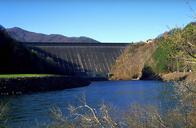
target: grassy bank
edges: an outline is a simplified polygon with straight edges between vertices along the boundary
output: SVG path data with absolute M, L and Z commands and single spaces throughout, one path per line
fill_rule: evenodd
M 45 77 L 56 76 L 58 75 L 48 74 L 0 74 L 0 79 L 11 79 L 20 78 L 24 78 L 37 77 Z
M 173 73 L 169 73 L 161 75 L 162 80 L 165 81 L 184 81 L 182 80 L 191 81 L 196 81 L 196 76 L 195 78 L 196 74 L 195 72 L 171 72 Z

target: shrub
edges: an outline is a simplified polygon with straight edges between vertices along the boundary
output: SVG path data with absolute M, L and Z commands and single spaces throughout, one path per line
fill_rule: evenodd
M 163 113 L 160 112 L 158 107 L 154 106 L 143 106 L 136 104 L 130 106 L 128 110 L 123 113 L 119 114 L 115 108 L 115 110 L 106 104 L 102 104 L 99 109 L 95 109 L 91 106 L 87 104 L 86 100 L 84 97 L 80 100 L 81 104 L 77 106 L 70 105 L 68 108 L 69 112 L 69 116 L 65 117 L 59 108 L 55 107 L 51 109 L 54 121 L 51 125 L 46 127 L 53 128 L 75 128 L 79 127 L 86 128 L 124 128 L 177 128 L 181 127 L 188 128 L 195 128 L 196 126 L 196 87 L 195 83 L 184 81 L 185 82 L 175 83 L 174 88 L 174 92 L 170 98 L 174 98 L 178 100 L 177 104 L 172 108 L 168 109 Z M 171 90 L 165 90 L 170 92 L 165 92 L 163 93 L 171 93 Z

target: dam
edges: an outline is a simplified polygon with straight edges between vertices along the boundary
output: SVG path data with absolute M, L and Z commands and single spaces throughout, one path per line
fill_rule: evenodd
M 23 42 L 24 45 L 28 47 L 31 51 L 33 53 L 38 54 L 43 58 L 45 58 L 48 62 L 52 63 L 57 66 L 60 70 L 61 75 L 62 74 L 67 74 L 67 73 L 72 75 L 77 76 L 89 78 L 97 78 L 101 77 L 103 78 L 107 78 L 112 66 L 120 55 L 122 54 L 124 50 L 129 44 L 127 43 L 55 43 L 51 43 L 27 42 Z

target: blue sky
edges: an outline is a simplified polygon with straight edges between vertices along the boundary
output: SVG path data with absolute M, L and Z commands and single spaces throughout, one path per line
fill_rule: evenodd
M 157 0 L 41 0 L 0 0 L 0 24 L 7 28 L 14 27 L 16 26 L 31 31 L 48 34 L 62 34 L 66 36 L 85 36 L 90 37 L 103 42 L 128 42 L 144 40 L 155 37 L 164 32 L 168 30 L 168 27 L 172 28 L 177 26 L 181 27 L 194 20 L 193 17 L 193 13 L 185 2 L 185 0 L 165 0 L 161 1 Z M 196 11 L 196 0 L 188 0 L 193 9 Z

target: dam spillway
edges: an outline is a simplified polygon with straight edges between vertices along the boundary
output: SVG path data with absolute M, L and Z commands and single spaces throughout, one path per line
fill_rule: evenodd
M 57 65 L 61 68 L 60 69 L 62 74 L 66 74 L 67 73 L 82 77 L 92 78 L 96 78 L 101 77 L 107 78 L 108 74 L 110 71 L 112 66 L 115 62 L 118 57 L 122 54 L 124 50 L 129 44 L 127 43 L 55 43 L 40 43 L 34 42 L 28 43 L 24 42 L 24 46 L 25 45 L 34 53 L 38 54 L 44 58 L 48 61 Z

